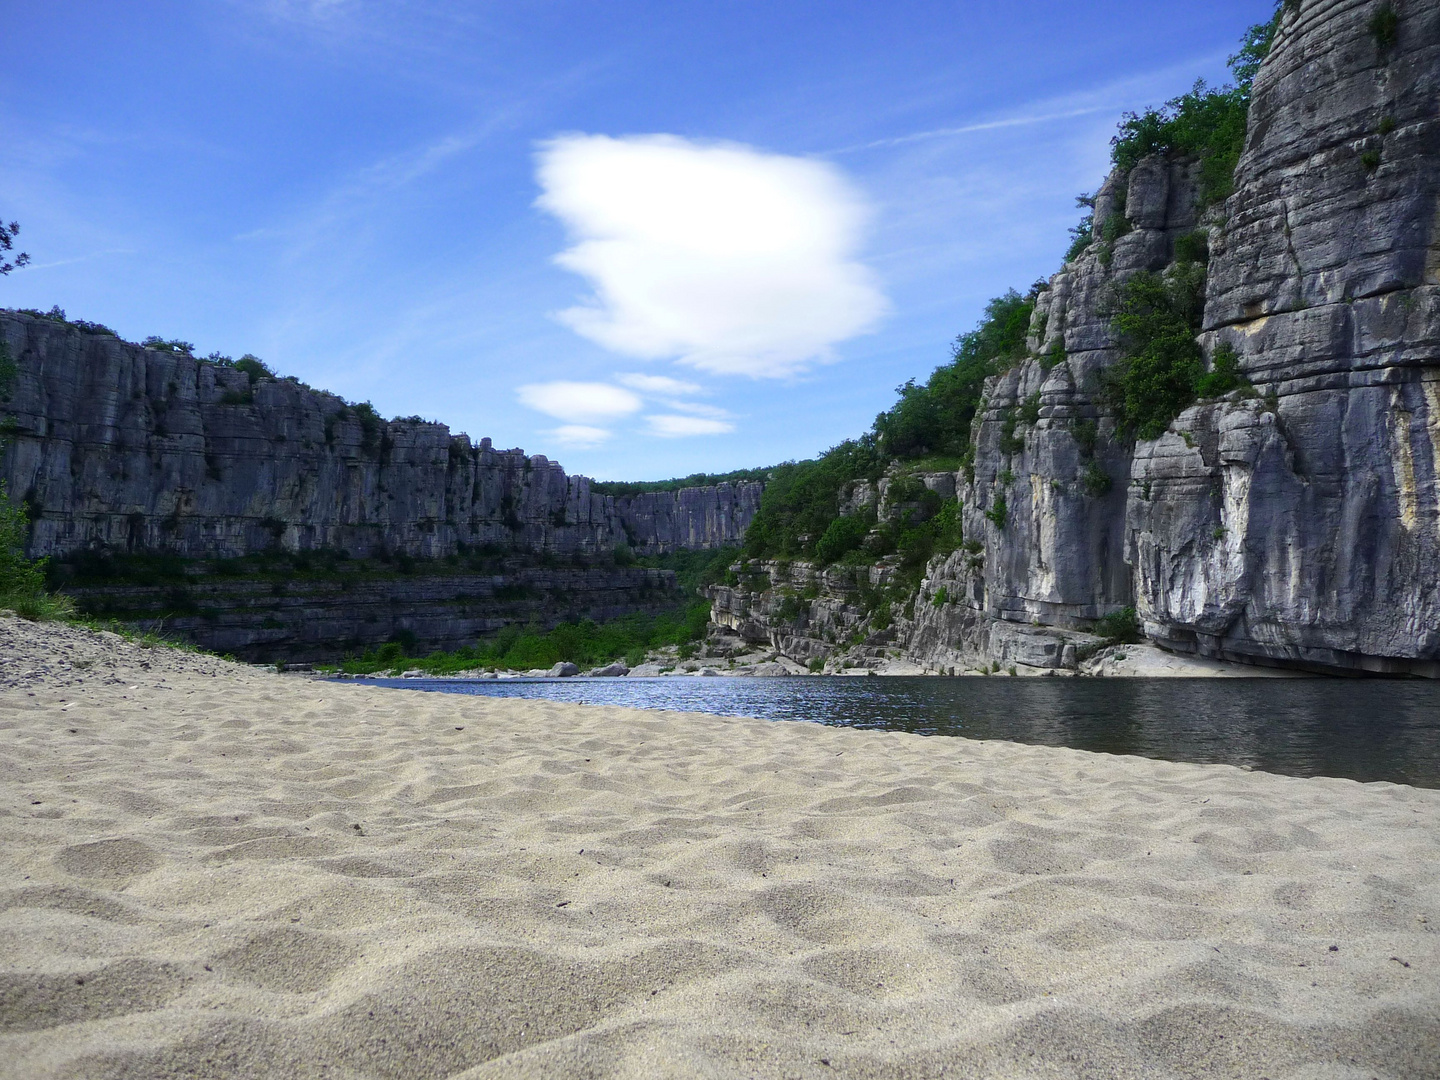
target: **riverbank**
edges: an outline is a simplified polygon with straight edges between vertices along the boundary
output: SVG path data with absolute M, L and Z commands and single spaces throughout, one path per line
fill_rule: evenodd
M 1026 677 L 1185 678 L 1318 678 L 1316 674 L 1292 668 L 1268 667 L 1176 654 L 1149 644 L 1120 644 L 1105 646 L 1072 669 L 1040 667 L 1020 663 L 929 669 L 902 655 L 889 655 L 850 664 L 807 665 L 774 649 L 750 648 L 738 653 L 699 650 L 699 656 L 683 657 L 675 647 L 654 651 L 632 668 L 620 660 L 585 670 L 574 664 L 560 663 L 552 667 L 516 670 L 479 667 L 456 670 L 440 670 L 403 666 L 353 675 L 358 678 L 421 678 L 437 674 L 454 679 L 490 679 L 560 677 L 776 677 L 811 675 L 836 676 L 905 676 L 1002 675 Z
M 1115 1076 L 1433 1076 L 1440 1057 L 1440 792 L 1021 746 L 670 713 L 401 692 L 286 676 L 65 628 L 0 619 L 0 762 L 4 770 L 0 1075 L 13 1077 L 319 1075 L 420 1076 Z

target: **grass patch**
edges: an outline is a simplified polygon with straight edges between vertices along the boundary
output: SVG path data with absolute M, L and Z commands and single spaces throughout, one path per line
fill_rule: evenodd
M 0 608 L 13 610 L 23 618 L 35 621 L 65 620 L 74 617 L 75 609 L 69 598 L 52 592 L 46 588 L 45 560 L 30 560 L 24 553 L 30 525 L 29 519 L 23 508 L 13 505 L 0 482 Z

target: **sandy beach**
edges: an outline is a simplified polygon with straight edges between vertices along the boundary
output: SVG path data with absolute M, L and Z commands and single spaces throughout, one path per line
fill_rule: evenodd
M 1077 1077 L 1422 1078 L 1440 1073 L 1440 792 L 1013 745 L 703 716 L 387 690 L 278 675 L 91 633 L 0 618 L 0 890 L 0 1077 L 59 1077 Z

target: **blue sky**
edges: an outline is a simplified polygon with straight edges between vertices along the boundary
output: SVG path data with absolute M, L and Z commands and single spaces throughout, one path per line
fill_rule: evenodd
M 442 0 L 135 0 L 124 3 L 2 0 L 10 49 L 0 72 L 0 215 L 19 220 L 33 265 L 0 280 L 0 306 L 60 307 L 136 340 L 150 334 L 193 341 L 199 352 L 256 353 L 278 370 L 397 415 L 419 414 L 604 479 L 640 479 L 762 465 L 813 454 L 864 429 L 907 377 L 927 375 L 992 296 L 1057 270 L 1080 192 L 1098 187 L 1119 113 L 1160 103 L 1202 76 L 1218 83 L 1245 27 L 1269 15 L 1267 0 L 1153 3 L 474 2 Z

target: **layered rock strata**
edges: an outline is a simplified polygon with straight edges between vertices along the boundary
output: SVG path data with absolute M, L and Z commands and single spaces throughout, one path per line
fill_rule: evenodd
M 510 623 L 546 628 L 565 618 L 603 619 L 670 608 L 683 601 L 672 573 L 629 567 L 611 556 L 622 545 L 648 555 L 737 544 L 758 507 L 761 485 L 752 483 L 610 497 L 545 457 L 491 446 L 418 419 L 389 421 L 290 379 L 252 378 L 234 367 L 135 345 L 46 318 L 0 311 L 0 334 L 15 365 L 0 408 L 5 418 L 0 478 L 31 519 L 31 556 L 166 554 L 194 561 L 184 582 L 91 584 L 70 589 L 87 609 L 121 616 L 250 660 L 327 660 L 396 639 L 419 651 L 457 648 Z M 199 560 L 337 550 L 368 564 L 339 575 L 237 581 Z M 494 573 L 464 573 L 448 563 L 478 556 L 499 564 Z M 404 574 L 373 560 L 416 561 Z
M 989 381 L 973 431 L 974 469 L 955 474 L 967 546 L 929 564 L 917 595 L 888 629 L 912 660 L 934 671 L 1003 663 L 1072 668 L 1095 640 L 1082 634 L 1098 619 L 1134 607 L 1146 638 L 1173 651 L 1220 659 L 1339 672 L 1405 673 L 1440 678 L 1440 2 L 1420 0 L 1393 5 L 1399 21 L 1392 41 L 1376 30 L 1379 5 L 1365 0 L 1304 0 L 1286 7 L 1273 47 L 1255 81 L 1245 146 L 1228 200 L 1204 209 L 1195 163 L 1152 157 L 1110 177 L 1095 199 L 1096 241 L 1038 291 L 1027 358 Z M 1158 439 L 1135 441 L 1117 427 L 1103 378 L 1122 358 L 1110 323 L 1116 288 L 1139 273 L 1173 270 L 1181 237 L 1194 252 L 1198 229 L 1208 246 L 1201 343 L 1208 358 L 1229 345 L 1249 386 L 1184 410 Z M 727 589 L 716 594 L 716 620 L 784 640 L 771 625 L 781 594 Z M 789 647 L 797 658 L 836 652 L 823 632 Z M 872 485 L 859 485 L 858 504 L 873 503 Z M 858 505 L 852 490 L 839 510 Z
M 163 551 L 189 557 L 234 557 L 274 548 L 289 551 L 341 549 L 361 558 L 385 553 L 437 559 L 475 548 L 558 554 L 607 552 L 625 543 L 646 554 L 738 544 L 758 505 L 761 484 L 747 483 L 613 497 L 595 492 L 588 477 L 567 475 L 558 463 L 517 449 L 501 450 L 418 418 L 386 421 L 335 396 L 287 379 L 251 379 L 244 371 L 184 355 L 149 349 L 43 318 L 0 311 L 0 333 L 18 369 L 3 406 L 8 426 L 0 471 L 13 498 L 23 498 L 32 517 L 31 555 L 62 555 L 78 550 Z

